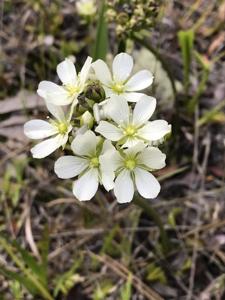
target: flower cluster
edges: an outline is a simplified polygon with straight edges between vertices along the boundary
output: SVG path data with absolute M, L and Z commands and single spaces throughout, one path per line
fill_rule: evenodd
M 113 190 L 118 203 L 130 202 L 136 189 L 142 197 L 149 199 L 156 198 L 160 190 L 160 185 L 157 180 L 152 174 L 153 170 L 164 168 L 166 155 L 159 150 L 158 146 L 171 131 L 171 126 L 164 120 L 149 121 L 156 107 L 156 99 L 141 92 L 152 84 L 154 76 L 147 70 L 142 70 L 131 76 L 133 65 L 133 60 L 131 56 L 125 53 L 120 53 L 114 57 L 111 71 L 103 60 L 92 62 L 92 58 L 88 57 L 80 72 L 77 73 L 72 60 L 66 59 L 57 66 L 57 73 L 62 84 L 58 85 L 48 81 L 42 81 L 39 85 L 37 92 L 45 101 L 47 108 L 52 116 L 48 121 L 38 120 L 28 121 L 24 126 L 24 132 L 30 139 L 45 139 L 31 149 L 34 158 L 44 158 L 60 147 L 65 148 L 67 154 L 59 158 L 55 163 L 54 170 L 58 177 L 64 179 L 75 178 L 73 185 L 73 193 L 81 201 L 90 200 L 96 193 L 100 184 L 108 191 Z

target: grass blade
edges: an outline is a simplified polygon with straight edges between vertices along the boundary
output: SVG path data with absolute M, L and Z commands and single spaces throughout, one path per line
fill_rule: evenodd
M 186 94 L 188 91 L 190 80 L 190 69 L 191 65 L 192 55 L 194 40 L 194 31 L 190 29 L 190 30 L 183 31 L 179 31 L 178 34 L 179 46 L 180 44 L 181 49 L 183 62 L 184 74 L 184 85 L 185 90 Z
M 0 272 L 1 274 L 6 277 L 10 279 L 10 280 L 14 280 L 18 282 L 26 288 L 33 296 L 38 294 L 38 290 L 29 278 L 21 275 L 15 272 L 10 271 L 5 268 L 2 266 L 1 265 Z
M 102 1 L 99 13 L 99 17 L 98 21 L 96 38 L 94 47 L 93 56 L 94 60 L 101 59 L 105 60 L 108 46 L 108 33 L 107 26 L 105 18 L 105 9 L 106 7 L 105 0 L 102 0 Z

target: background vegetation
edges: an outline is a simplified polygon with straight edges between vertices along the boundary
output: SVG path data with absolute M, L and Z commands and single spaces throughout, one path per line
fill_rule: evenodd
M 224 195 L 225 145 L 225 4 L 224 0 L 146 1 L 111 0 L 105 2 L 97 1 L 97 12 L 91 16 L 83 16 L 78 12 L 75 1 L 47 0 L 1 0 L 0 5 L 0 99 L 0 300 L 24 299 L 111 300 L 173 299 L 202 300 L 225 299 L 225 199 Z M 134 55 L 137 68 L 148 68 L 154 73 L 155 82 L 149 93 L 158 99 L 157 114 L 172 124 L 173 132 L 164 149 L 168 156 L 167 167 L 157 173 L 162 185 L 162 190 L 158 198 L 153 201 L 147 201 L 148 207 L 138 208 L 134 203 L 119 206 L 112 195 L 103 193 L 100 189 L 94 200 L 83 203 L 76 200 L 71 193 L 71 182 L 58 180 L 53 171 L 54 155 L 44 160 L 33 160 L 29 151 L 31 145 L 23 133 L 23 125 L 28 119 L 47 116 L 44 104 L 35 92 L 40 81 L 46 79 L 57 82 L 55 69 L 57 64 L 69 55 L 74 59 L 79 69 L 87 55 L 110 59 L 119 51 L 126 51 Z

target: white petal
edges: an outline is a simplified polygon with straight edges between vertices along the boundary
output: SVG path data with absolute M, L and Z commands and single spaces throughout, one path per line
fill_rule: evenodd
M 143 127 L 142 128 L 138 130 L 138 135 L 147 140 L 152 141 L 156 141 L 162 138 L 167 134 L 171 132 L 171 125 L 170 125 L 164 120 L 154 120 L 156 121 L 149 122 Z
M 52 82 L 48 81 L 41 81 L 38 86 L 38 88 L 37 92 L 39 96 L 45 99 L 46 98 L 46 94 L 52 92 L 54 93 L 56 89 L 60 88 L 59 87 L 58 85 Z
M 121 53 L 117 55 L 116 55 L 113 61 L 112 70 L 113 68 L 113 74 L 114 80 L 118 82 L 122 82 L 126 80 L 129 77 L 133 67 L 133 58 L 129 55 L 125 53 Z
M 137 145 L 140 141 L 141 140 L 135 137 L 128 137 L 126 141 L 122 146 L 122 148 L 126 148 L 135 147 L 133 146 Z
M 110 87 L 104 86 L 103 87 L 105 92 L 106 98 L 109 98 L 114 95 L 118 96 L 118 94 L 113 91 Z
M 131 77 L 126 84 L 126 90 L 129 91 L 137 91 L 142 90 L 146 88 L 151 85 L 153 81 L 153 77 L 152 73 L 146 70 L 141 70 L 143 71 L 140 71 Z
M 72 129 L 72 126 L 70 126 L 66 134 L 62 135 L 60 133 L 60 135 L 62 138 L 62 146 L 64 147 L 68 140 L 69 133 Z
M 112 79 L 110 71 L 107 65 L 103 60 L 99 59 L 93 63 L 92 62 L 92 66 L 95 72 L 95 74 L 98 80 L 103 83 L 103 84 L 108 85 L 112 82 Z
M 52 115 L 59 121 L 65 121 L 65 115 L 63 109 L 59 106 L 53 104 L 49 102 L 46 102 L 46 104 L 47 108 Z
M 148 121 L 154 112 L 156 107 L 156 99 L 152 97 L 145 95 L 139 100 L 135 106 L 133 113 L 133 123 L 137 125 L 139 125 L 143 124 Z
M 159 150 L 158 148 L 154 147 L 148 147 L 142 151 L 138 156 L 137 159 L 138 159 L 138 163 L 141 164 L 146 165 L 148 168 L 153 169 L 160 169 L 164 167 L 165 167 L 165 163 L 166 155 Z
M 127 101 L 122 98 L 119 96 L 112 96 L 108 101 L 106 105 L 105 104 L 105 108 L 108 114 L 112 119 L 112 120 L 118 124 L 124 123 L 128 123 L 129 121 L 129 107 Z
M 114 188 L 114 183 L 115 173 L 113 171 L 109 171 L 108 169 L 108 171 L 104 170 L 103 172 L 102 170 L 101 176 L 101 180 L 104 187 L 107 191 L 109 191 Z
M 48 94 L 54 93 L 52 94 L 63 92 L 65 93 L 66 91 L 60 86 L 50 81 L 41 81 L 38 86 L 38 88 L 37 92 L 41 97 L 46 98 Z
M 89 130 L 84 133 L 85 134 L 80 134 L 76 136 L 71 145 L 71 147 L 74 153 L 81 156 L 91 156 L 95 154 L 96 150 L 97 140 L 96 135 L 91 131 Z
M 100 154 L 99 160 L 101 168 L 101 170 L 108 171 L 114 171 L 118 169 L 119 167 L 123 166 L 123 159 L 120 155 L 119 152 L 114 149 L 115 150 L 110 150 L 105 153 L 101 155 Z
M 99 123 L 101 119 L 100 108 L 99 104 L 95 103 L 93 106 L 93 112 L 94 118 L 97 123 Z
M 74 97 L 70 97 L 68 93 L 63 87 L 59 86 L 56 84 L 49 81 L 43 81 L 39 84 L 37 92 L 39 96 L 43 97 L 46 101 L 50 102 L 55 105 L 67 105 L 71 103 L 73 101 Z
M 127 170 L 123 170 L 118 176 L 115 181 L 114 192 L 118 202 L 120 203 L 124 203 L 131 202 L 132 198 L 133 200 L 134 190 L 134 185 L 130 175 L 130 172 Z
M 145 198 L 150 199 L 156 198 L 160 191 L 160 185 L 156 178 L 150 173 L 142 169 L 138 168 L 137 167 L 134 171 L 135 177 L 135 181 L 137 189 L 141 196 Z
M 87 58 L 80 72 L 79 76 L 81 85 L 83 86 L 88 78 L 89 73 L 92 63 L 92 59 L 91 57 L 87 57 Z
M 42 158 L 46 157 L 56 150 L 58 148 L 63 145 L 64 142 L 63 137 L 62 135 L 57 135 L 56 137 L 48 139 L 38 144 L 31 149 L 31 152 L 34 158 Z
M 126 92 L 122 94 L 123 97 L 126 101 L 131 102 L 137 102 L 144 96 L 146 95 L 144 93 L 130 92 Z
M 56 132 L 58 132 L 56 127 L 45 121 L 41 120 L 31 120 L 27 122 L 26 122 L 24 126 L 24 134 L 28 137 L 32 139 L 42 139 L 53 135 L 58 133 Z
M 88 167 L 88 161 L 85 159 L 79 157 L 71 156 L 67 155 L 69 156 L 64 156 L 59 158 L 55 163 L 54 168 L 54 170 L 58 177 L 61 178 L 66 179 L 74 177 L 78 175 Z
M 57 65 L 57 72 L 58 76 L 63 84 L 68 85 L 73 85 L 76 83 L 77 79 L 77 75 L 74 63 L 69 59 L 67 57 L 64 61 Z
M 76 197 L 81 201 L 85 201 L 89 200 L 94 197 L 94 196 L 97 191 L 99 183 L 98 178 L 98 170 L 94 168 L 89 170 L 76 181 L 74 182 L 73 187 L 73 192 L 75 196 Z
M 69 95 L 66 91 L 60 94 L 58 93 L 52 94 L 48 94 L 45 99 L 46 101 L 51 103 L 55 105 L 62 106 L 71 104 L 72 102 L 76 100 L 77 95 L 72 95 L 74 96 Z
M 106 138 L 112 141 L 116 141 L 120 140 L 123 136 L 122 131 L 114 125 L 106 121 L 100 121 L 99 125 L 96 127 L 95 131 L 99 133 Z
M 129 148 L 125 150 L 124 151 L 125 154 L 131 156 L 136 156 L 137 154 L 138 153 L 142 151 L 146 148 L 146 144 L 143 143 L 145 142 L 139 141 L 138 142 L 138 143 L 134 145 L 135 146 Z
M 103 144 L 103 145 L 102 149 L 101 154 L 107 153 L 106 152 L 111 150 L 113 151 L 116 151 L 114 147 L 111 142 L 112 141 L 106 140 L 105 140 Z

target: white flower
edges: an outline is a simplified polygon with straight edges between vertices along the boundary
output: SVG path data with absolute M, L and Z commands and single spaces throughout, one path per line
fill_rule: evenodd
M 67 119 L 62 109 L 58 106 L 53 105 L 47 102 L 47 106 L 50 113 L 57 119 L 48 121 L 50 122 L 37 119 L 38 120 L 31 120 L 25 123 L 24 128 L 24 132 L 26 136 L 32 139 L 42 139 L 52 137 L 43 141 L 38 144 L 31 149 L 32 154 L 34 158 L 43 158 L 47 156 L 53 152 L 58 148 L 65 145 L 68 139 L 68 135 L 72 128 L 71 124 L 69 119 Z
M 116 55 L 113 61 L 112 68 L 112 74 L 104 61 L 100 59 L 93 63 L 92 64 L 95 74 L 97 78 L 103 85 L 107 97 L 111 97 L 111 95 L 122 95 L 127 101 L 132 102 L 136 102 L 145 94 L 137 92 L 150 86 L 153 81 L 153 77 L 152 73 L 147 70 L 143 70 L 138 72 L 134 75 L 130 77 L 131 72 L 133 68 L 133 58 L 129 55 L 125 53 L 121 53 Z
M 144 143 L 140 143 L 135 146 L 131 148 L 124 150 L 124 152 L 109 152 L 104 154 L 100 159 L 101 164 L 106 167 L 108 171 L 112 170 L 116 172 L 116 177 L 114 189 L 114 193 L 119 203 L 123 203 L 130 202 L 133 198 L 134 192 L 136 188 L 141 196 L 145 198 L 150 199 L 156 198 L 160 190 L 160 185 L 156 178 L 148 171 L 164 168 L 166 155 L 161 152 L 158 148 L 152 147 L 147 147 L 146 149 Z
M 100 161 L 100 157 L 108 151 L 112 151 L 114 148 L 111 143 L 106 140 L 103 144 L 101 138 L 96 136 L 93 132 L 89 130 L 85 134 L 76 136 L 71 145 L 71 147 L 75 155 L 74 157 L 70 155 L 61 157 L 56 161 L 55 166 L 55 172 L 58 177 L 65 179 L 75 177 L 80 175 L 78 179 L 74 182 L 73 187 L 73 192 L 76 197 L 81 201 L 90 200 L 94 196 L 97 191 L 100 182 L 104 186 L 107 191 L 113 188 L 114 173 L 111 169 L 109 170 L 103 170 Z
M 107 106 L 107 113 L 115 123 L 115 125 L 107 121 L 101 121 L 95 130 L 106 138 L 112 141 L 119 141 L 120 144 L 123 144 L 123 148 L 133 146 L 139 142 L 139 141 L 143 141 L 149 144 L 158 141 L 171 131 L 171 126 L 166 121 L 162 120 L 148 121 L 152 115 L 155 109 L 156 105 L 156 99 L 149 96 L 144 95 L 135 106 L 132 116 L 127 102 L 119 96 L 114 96 L 108 101 Z
M 77 103 L 77 97 L 84 89 L 88 76 L 91 65 L 92 59 L 91 57 L 88 57 L 85 62 L 79 74 L 77 74 L 75 66 L 71 60 L 67 58 L 57 66 L 57 72 L 58 76 L 63 84 L 62 86 L 61 86 L 49 81 L 41 81 L 38 87 L 37 93 L 47 101 L 55 105 L 67 105 L 73 102 Z
M 95 14 L 97 10 L 96 8 L 96 4 L 95 1 L 91 0 L 80 0 L 76 2 L 76 7 L 79 14 L 83 16 L 91 16 Z

